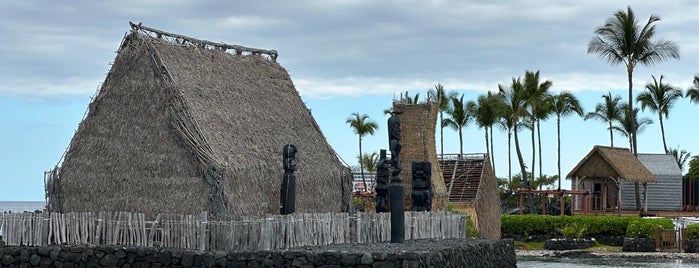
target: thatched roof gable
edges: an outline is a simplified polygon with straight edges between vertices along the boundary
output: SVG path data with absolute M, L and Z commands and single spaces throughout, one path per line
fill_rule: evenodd
M 152 213 L 198 213 L 203 210 L 216 214 L 262 215 L 279 212 L 282 169 L 282 147 L 287 144 L 295 144 L 297 148 L 296 212 L 346 212 L 351 204 L 351 173 L 341 162 L 326 140 L 295 88 L 286 70 L 276 62 L 277 51 L 250 48 L 206 41 L 132 24 L 132 31 L 123 41 L 114 65 L 72 141 L 61 170 L 65 200 L 63 209 L 67 211 L 124 210 Z M 118 187 L 140 189 L 138 193 L 123 191 Z M 80 186 L 86 183 L 94 184 L 91 190 Z M 99 193 L 87 196 L 87 192 Z
M 628 149 L 624 148 L 601 146 L 598 145 L 593 148 L 572 170 L 567 176 L 567 178 L 583 177 L 592 178 L 621 178 L 627 181 L 634 182 L 655 182 L 655 177 Z

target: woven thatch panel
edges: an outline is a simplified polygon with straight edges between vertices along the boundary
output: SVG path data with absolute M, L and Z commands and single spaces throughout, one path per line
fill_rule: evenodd
M 488 157 L 486 155 L 477 196 L 474 202 L 476 210 L 475 221 L 474 219 L 476 227 L 482 238 L 496 239 L 500 239 L 501 233 L 501 204 L 497 179 L 494 173 Z
M 435 145 L 435 128 L 438 111 L 438 107 L 436 103 L 430 102 L 423 104 L 408 104 L 393 102 L 393 110 L 403 112 L 399 115 L 401 122 L 401 139 L 402 149 L 400 162 L 402 166 L 402 170 L 400 176 L 403 180 L 405 191 L 405 208 L 410 210 L 411 204 L 412 176 L 411 163 L 414 161 L 426 161 L 431 163 L 432 169 L 432 209 L 437 210 L 441 210 L 446 209 L 447 203 L 447 192 L 437 156 Z
M 578 164 L 567 176 L 567 178 L 581 178 L 585 177 L 592 178 L 621 178 L 630 182 L 655 182 L 655 177 L 628 149 L 622 148 L 602 146 L 595 146 Z
M 206 209 L 209 189 L 202 183 L 201 167 L 191 153 L 183 147 L 183 142 L 171 129 L 167 109 L 168 101 L 164 84 L 151 60 L 151 55 L 137 43 L 127 42 L 118 55 L 99 93 L 90 105 L 88 115 L 81 123 L 72 140 L 62 166 L 60 175 L 64 212 L 75 211 L 123 211 L 142 212 L 150 214 L 163 212 L 189 214 L 196 213 Z
M 302 101 L 285 69 L 276 63 L 255 55 L 234 55 L 218 50 L 168 44 L 151 38 L 157 52 L 187 105 L 193 121 L 197 123 L 200 132 L 211 150 L 212 158 L 225 169 L 225 186 L 229 213 L 248 215 L 257 215 L 279 212 L 280 200 L 279 196 L 283 172 L 281 151 L 285 144 L 292 143 L 298 147 L 297 195 L 296 212 L 341 212 L 343 193 L 343 180 L 348 179 L 348 174 L 322 134 L 311 114 Z

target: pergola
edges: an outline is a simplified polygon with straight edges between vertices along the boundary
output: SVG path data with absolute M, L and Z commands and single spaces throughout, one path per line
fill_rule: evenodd
M 546 196 L 553 195 L 558 195 L 560 204 L 560 215 L 564 215 L 565 207 L 564 200 L 564 196 L 568 195 L 575 196 L 581 196 L 585 197 L 589 194 L 589 190 L 536 190 L 520 189 L 516 190 L 519 195 L 519 212 L 521 216 L 523 213 L 523 195 L 528 193 L 537 194 L 541 194 L 541 206 L 542 214 L 546 215 Z M 586 202 L 585 198 L 582 199 L 583 207 L 585 207 Z M 571 214 L 573 214 L 573 209 L 571 209 Z M 584 210 L 583 213 L 588 211 Z

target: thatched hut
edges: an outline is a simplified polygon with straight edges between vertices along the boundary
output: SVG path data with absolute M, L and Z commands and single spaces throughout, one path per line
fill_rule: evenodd
M 441 155 L 439 160 L 448 194 L 448 199 L 454 208 L 471 216 L 475 227 L 483 238 L 499 239 L 501 234 L 501 205 L 497 180 L 491 164 L 490 159 L 487 154 L 479 153 L 481 154 L 463 154 Z
M 163 213 L 191 214 L 206 211 L 212 214 L 260 215 L 279 212 L 282 169 L 282 146 L 291 143 L 298 147 L 298 165 L 296 191 L 296 212 L 338 212 L 351 210 L 351 172 L 343 166 L 321 132 L 310 111 L 303 103 L 286 70 L 276 62 L 277 52 L 211 42 L 131 24 L 132 30 L 124 39 L 111 69 L 73 138 L 61 166 L 50 184 L 50 206 L 62 212 L 77 211 L 130 211 L 150 214 Z
M 656 182 L 656 178 L 638 158 L 626 148 L 595 146 L 592 150 L 574 167 L 566 177 L 573 180 L 572 184 L 573 190 L 587 190 L 591 195 L 585 197 L 577 196 L 573 207 L 577 210 L 586 210 L 581 206 L 586 205 L 588 211 L 605 211 L 636 210 L 634 183 L 637 182 L 645 185 Z M 583 202 L 582 198 L 590 199 Z

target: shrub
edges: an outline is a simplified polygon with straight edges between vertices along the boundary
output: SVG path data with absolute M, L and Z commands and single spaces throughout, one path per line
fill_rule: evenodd
M 583 237 L 588 228 L 588 225 L 583 223 L 578 222 L 574 222 L 571 224 L 566 224 L 566 226 L 562 228 L 557 229 L 561 234 L 564 238 L 574 238 L 579 239 Z
M 664 218 L 637 218 L 629 223 L 626 233 L 626 237 L 637 238 L 654 238 L 655 228 L 658 227 L 665 229 L 670 229 L 674 228 L 674 224 L 670 219 Z
M 699 239 L 699 223 L 694 223 L 696 224 L 691 224 L 686 226 L 686 238 L 689 239 Z

